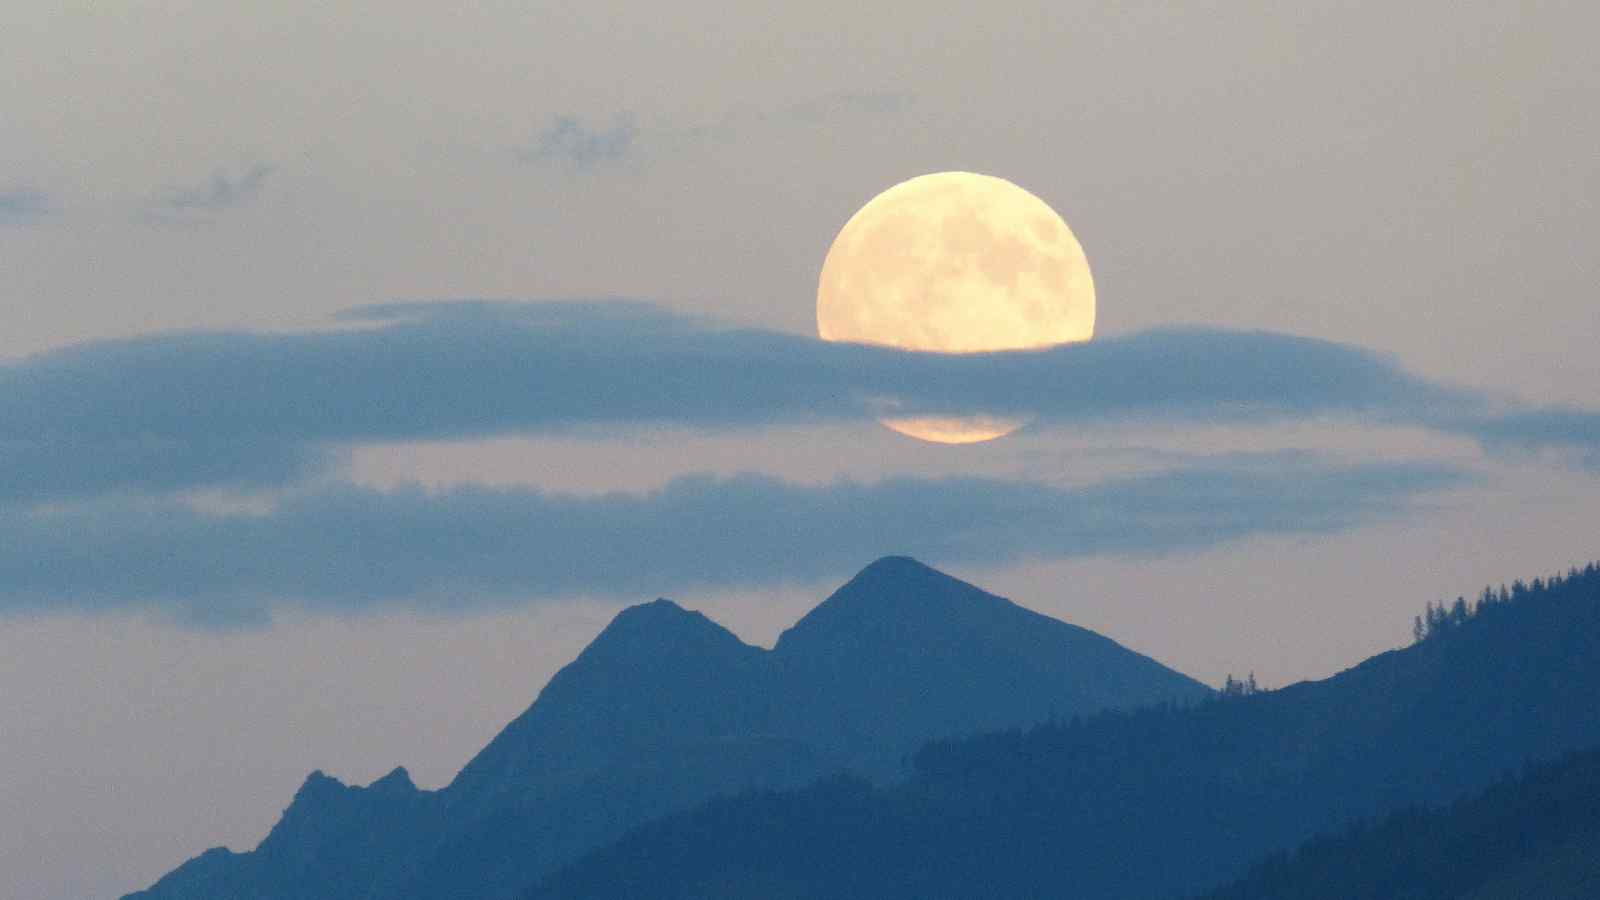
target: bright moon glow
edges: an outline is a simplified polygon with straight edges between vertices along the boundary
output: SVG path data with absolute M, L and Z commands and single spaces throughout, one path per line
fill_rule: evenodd
M 1037 348 L 1092 338 L 1097 306 L 1092 278 L 1082 247 L 1061 217 L 1039 198 L 1007 180 L 973 173 L 945 172 L 916 177 L 881 192 L 849 219 L 833 242 L 822 267 L 817 300 L 818 331 L 822 339 L 883 345 L 913 350 L 958 353 Z M 912 437 L 943 443 L 972 443 L 1004 436 L 1024 424 L 1023 420 L 974 415 L 954 418 L 884 419 L 884 425 Z

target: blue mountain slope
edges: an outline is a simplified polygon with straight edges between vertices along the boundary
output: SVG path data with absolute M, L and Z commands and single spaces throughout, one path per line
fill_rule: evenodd
M 1083 900 L 1185 897 L 1238 876 L 1251 861 L 1325 831 L 1408 807 L 1449 803 L 1530 762 L 1600 745 L 1600 570 L 1594 566 L 1563 579 L 1534 583 L 1403 650 L 1383 653 L 1329 679 L 1190 706 L 1101 714 L 1079 721 L 931 743 L 918 752 L 914 777 L 889 787 L 840 778 L 800 790 L 724 799 L 643 827 L 549 878 L 528 900 L 611 900 L 647 884 L 655 900 L 796 896 L 872 900 L 1068 896 Z
M 796 787 L 843 768 L 883 782 L 902 774 L 905 761 L 924 741 L 1119 707 L 1202 700 L 1210 689 L 1102 637 L 1032 612 L 906 558 L 886 558 L 869 566 L 784 635 L 772 652 L 747 645 L 705 617 L 662 599 L 625 610 L 440 792 L 401 789 L 395 776 L 366 788 L 349 788 L 318 774 L 308 781 L 271 835 L 252 853 L 206 852 L 131 899 L 150 900 L 228 897 L 255 900 L 511 897 L 556 867 L 621 836 L 628 828 L 716 797 L 756 788 Z

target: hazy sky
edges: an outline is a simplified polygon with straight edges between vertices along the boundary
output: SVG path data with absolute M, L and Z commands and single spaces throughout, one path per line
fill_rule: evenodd
M 1031 607 L 1090 627 L 1206 681 L 1252 670 L 1269 686 L 1328 674 L 1403 641 L 1421 604 L 1600 557 L 1600 318 L 1597 314 L 1600 72 L 1590 57 L 1600 12 L 1581 2 L 876 4 L 544 4 L 61 2 L 0 1 L 0 873 L 0 896 L 45 900 L 119 895 L 211 845 L 254 846 L 311 768 L 362 783 L 404 763 L 424 786 L 440 786 L 624 605 L 667 593 L 762 644 L 875 556 L 905 551 Z M 1064 215 L 1085 247 L 1100 295 L 1098 340 L 1071 352 L 928 360 L 813 341 L 816 276 L 833 234 L 858 207 L 892 182 L 946 168 L 988 172 L 1022 184 Z M 913 409 L 977 402 L 1034 416 L 1016 436 L 965 448 L 921 444 L 872 423 L 870 398 L 890 393 Z

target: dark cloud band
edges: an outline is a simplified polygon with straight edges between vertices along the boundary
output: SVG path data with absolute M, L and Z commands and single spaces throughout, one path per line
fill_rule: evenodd
M 750 428 L 898 415 L 1019 414 L 1045 424 L 1129 421 L 1247 423 L 1337 414 L 1380 424 L 1420 425 L 1470 436 L 1501 448 L 1568 448 L 1593 457 L 1600 444 L 1600 415 L 1584 411 L 1494 412 L 1484 398 L 1415 378 L 1386 357 L 1346 345 L 1272 333 L 1190 329 L 1155 331 L 1042 351 L 963 355 L 919 354 L 762 331 L 731 329 L 638 303 L 452 304 L 370 307 L 350 315 L 366 327 L 304 334 L 178 334 L 76 346 L 0 368 L 0 460 L 12 463 L 0 495 L 41 497 L 195 486 L 249 486 L 304 477 L 328 446 L 374 442 L 459 439 L 620 425 Z M 172 446 L 172 455 L 128 453 L 128 447 Z
M 269 511 L 214 516 L 175 502 L 110 499 L 61 508 L 0 511 L 0 609 L 14 612 L 147 610 L 220 625 L 259 622 L 280 606 L 351 612 L 400 607 L 452 613 L 489 605 L 589 594 L 637 599 L 706 587 L 757 586 L 841 576 L 882 552 L 906 552 L 935 563 L 998 563 L 1025 558 L 1064 559 L 1095 555 L 1133 556 L 1205 548 L 1254 535 L 1328 533 L 1401 513 L 1421 493 L 1450 487 L 1464 480 L 1453 468 L 1419 464 L 1330 465 L 1292 454 L 1218 465 L 1194 467 L 1076 488 L 986 479 L 900 479 L 807 486 L 758 475 L 681 477 L 655 493 L 578 496 L 527 490 L 468 488 L 439 493 L 411 490 L 383 492 L 346 486 L 298 494 Z

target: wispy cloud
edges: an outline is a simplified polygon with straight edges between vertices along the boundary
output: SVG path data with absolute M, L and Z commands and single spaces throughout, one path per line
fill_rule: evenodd
M 0 225 L 15 225 L 32 224 L 46 217 L 53 210 L 53 205 L 46 193 L 30 188 L 0 188 Z
M 753 128 L 813 127 L 843 119 L 885 119 L 902 115 L 915 105 L 913 94 L 894 91 L 839 91 L 777 105 L 737 107 L 704 121 L 673 122 L 657 121 L 641 126 L 633 113 L 616 114 L 608 125 L 593 125 L 581 116 L 569 114 L 552 116 L 528 144 L 515 150 L 516 158 L 526 163 L 557 166 L 576 172 L 592 172 L 635 160 L 648 152 L 679 150 L 706 143 L 724 143 Z
M 1516 409 L 1408 374 L 1390 358 L 1347 345 L 1279 334 L 1195 329 L 1153 331 L 1042 351 L 965 355 L 922 354 L 723 326 L 632 301 L 440 304 L 369 307 L 350 313 L 370 328 L 299 334 L 187 333 L 79 345 L 0 367 L 0 457 L 14 463 L 0 483 L 0 496 L 85 496 L 108 490 L 244 485 L 303 478 L 330 447 L 371 442 L 460 439 L 614 426 L 667 425 L 714 429 L 867 420 L 882 415 L 955 415 L 973 411 L 1033 417 L 1042 427 L 1126 422 L 1250 424 L 1333 416 L 1382 425 L 1420 426 L 1474 438 L 1493 448 L 1550 449 L 1593 455 L 1600 446 L 1600 412 Z M 140 448 L 180 448 L 169 455 Z
M 153 504 L 117 499 L 47 510 L 0 509 L 0 611 L 18 612 L 147 610 L 213 626 L 260 622 L 282 607 L 344 613 L 400 607 L 443 613 L 573 595 L 639 598 L 711 587 L 757 586 L 839 576 L 885 552 L 909 553 L 933 563 L 996 563 L 1025 558 L 1064 559 L 1096 555 L 1135 556 L 1201 549 L 1255 535 L 1328 533 L 1403 513 L 1419 494 L 1460 484 L 1463 475 L 1447 467 L 1416 464 L 1334 465 L 1292 454 L 1243 466 L 1193 467 L 1080 488 L 984 479 L 893 479 L 871 484 L 798 485 L 759 475 L 680 478 L 656 492 L 582 497 L 526 490 L 376 491 L 347 486 L 301 493 L 265 514 L 207 515 L 175 501 Z
M 590 127 L 577 117 L 569 115 L 556 116 L 536 135 L 531 144 L 517 151 L 517 157 L 525 162 L 562 165 L 573 169 L 586 171 L 621 162 L 635 152 L 639 131 L 632 115 L 619 113 L 609 127 Z
M 259 193 L 275 170 L 273 166 L 263 163 L 258 163 L 245 168 L 237 176 L 218 170 L 209 180 L 196 184 L 169 187 L 152 198 L 143 210 L 146 221 L 165 224 L 196 224 L 210 221 L 223 212 L 247 204 Z

